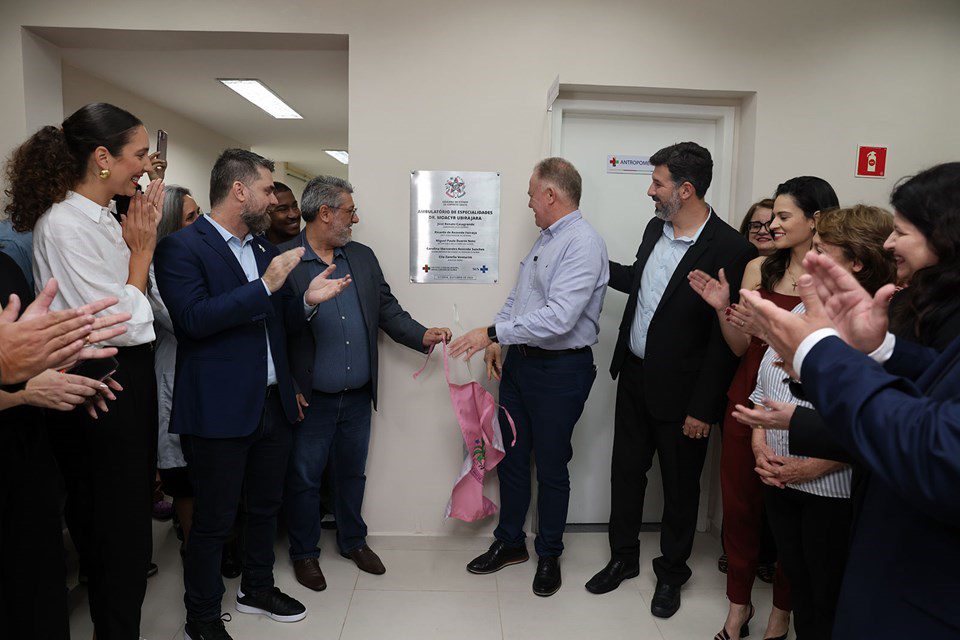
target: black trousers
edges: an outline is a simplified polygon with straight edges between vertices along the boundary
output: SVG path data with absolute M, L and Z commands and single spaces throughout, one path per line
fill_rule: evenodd
M 87 574 L 90 612 L 98 640 L 137 640 L 146 585 L 146 574 L 152 551 L 151 508 L 157 456 L 157 399 L 152 345 L 119 348 L 119 367 L 113 378 L 124 387 L 109 404 L 109 411 L 93 421 L 81 407 L 67 414 L 47 413 L 57 423 L 50 430 L 67 493 L 65 516 L 71 536 L 80 556 L 80 568 Z
M 224 588 L 220 570 L 223 547 L 234 525 L 241 499 L 244 511 L 243 534 L 243 571 L 240 588 L 245 594 L 273 587 L 274 548 L 278 513 L 282 504 L 283 489 L 292 442 L 292 426 L 286 419 L 275 387 L 270 387 L 259 424 L 252 434 L 241 437 L 217 439 L 183 435 L 181 439 L 195 494 L 193 524 L 188 541 L 184 568 L 185 602 L 188 620 L 208 621 L 219 618 Z
M 69 638 L 69 627 L 61 519 L 62 482 L 42 419 L 41 409 L 17 408 L 0 413 L 0 540 L 0 637 L 42 640 L 61 640 Z
M 842 579 L 848 555 L 852 512 L 850 499 L 822 497 L 790 488 L 780 489 L 764 486 L 764 500 L 769 520 L 777 545 L 780 564 L 790 583 L 795 628 L 798 640 L 828 640 L 831 636 Z
M 639 541 L 648 472 L 655 452 L 659 457 L 664 499 L 660 544 L 661 555 L 653 560 L 653 567 L 659 581 L 676 586 L 684 584 L 692 574 L 687 562 L 692 550 L 699 506 L 700 477 L 706 455 L 708 438 L 694 439 L 682 434 L 682 422 L 666 422 L 657 420 L 649 413 L 643 394 L 644 367 L 641 359 L 630 355 L 619 374 L 615 411 L 615 427 L 611 479 L 611 512 L 609 528 L 609 541 L 613 558 L 635 563 L 639 561 Z

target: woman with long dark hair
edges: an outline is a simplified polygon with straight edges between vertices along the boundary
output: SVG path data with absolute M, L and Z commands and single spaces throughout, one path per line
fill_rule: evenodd
M 730 604 L 723 628 L 716 636 L 718 640 L 737 639 L 749 634 L 748 624 L 755 611 L 750 597 L 760 558 L 763 504 L 762 483 L 756 474 L 751 430 L 731 417 L 736 404 L 746 404 L 755 386 L 758 369 L 767 345 L 754 335 L 749 315 L 738 305 L 730 306 L 730 292 L 722 270 L 719 281 L 702 272 L 696 271 L 689 275 L 690 285 L 718 312 L 724 337 L 732 351 L 742 357 L 728 392 L 728 406 L 723 423 L 721 457 L 721 488 L 723 500 L 723 547 L 728 557 L 727 594 Z M 769 256 L 756 258 L 747 265 L 742 281 L 742 288 L 753 289 L 782 308 L 791 309 L 801 302 L 796 290 L 797 279 L 803 274 L 802 259 L 812 246 L 818 212 L 837 207 L 839 202 L 833 188 L 824 179 L 802 175 L 780 184 L 774 194 L 773 219 L 769 226 L 776 250 Z M 788 630 L 791 605 L 789 585 L 779 567 L 774 576 L 773 606 L 766 628 L 766 638 L 785 638 Z
M 753 430 L 753 444 L 758 474 L 764 484 L 764 502 L 777 545 L 780 563 L 790 582 L 797 637 L 828 640 L 831 634 L 847 554 L 852 513 L 852 479 L 850 467 L 842 462 L 797 455 L 791 448 L 788 432 Z M 879 208 L 857 205 L 853 207 L 821 212 L 813 247 L 819 253 L 825 253 L 854 276 L 869 291 L 874 292 L 893 281 L 895 270 L 892 258 L 882 247 L 893 226 L 891 214 Z M 797 411 L 812 411 L 810 404 L 796 397 L 789 385 L 776 353 L 769 348 L 761 360 L 756 387 L 749 400 L 756 406 L 794 405 Z M 801 304 L 793 312 L 803 313 Z
M 892 252 L 897 265 L 897 281 L 905 287 L 894 296 L 891 308 L 891 331 L 899 337 L 942 350 L 960 331 L 960 233 L 960 161 L 934 166 L 900 183 L 892 192 L 891 203 L 894 209 L 894 230 L 885 243 L 885 248 Z
M 60 288 L 51 308 L 56 310 L 80 306 L 89 301 L 111 296 L 120 300 L 112 310 L 132 314 L 125 334 L 105 343 L 118 348 L 116 370 L 111 377 L 124 388 L 112 405 L 95 420 L 79 409 L 58 417 L 51 426 L 51 435 L 67 493 L 65 516 L 88 583 L 90 610 L 98 640 L 138 638 L 141 613 L 151 549 L 151 500 L 156 461 L 157 400 L 153 363 L 153 315 L 147 295 L 149 270 L 155 245 L 163 182 L 153 181 L 145 194 L 137 194 L 137 183 L 150 166 L 148 135 L 141 121 L 123 109 L 104 103 L 87 104 L 63 121 L 61 127 L 44 126 L 15 151 L 7 167 L 11 200 L 7 207 L 16 230 L 34 232 L 34 278 L 39 284 L 55 277 Z M 111 212 L 114 194 L 133 197 L 121 228 Z

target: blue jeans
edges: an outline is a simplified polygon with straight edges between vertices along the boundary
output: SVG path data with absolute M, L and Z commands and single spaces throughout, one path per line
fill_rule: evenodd
M 313 391 L 309 407 L 304 409 L 304 420 L 294 427 L 294 442 L 287 474 L 284 507 L 292 560 L 319 557 L 320 551 L 317 546 L 320 538 L 320 499 L 321 475 L 330 460 L 338 545 L 343 554 L 364 546 L 367 530 L 361 512 L 366 480 L 365 469 L 369 445 L 372 397 L 369 385 L 361 389 L 331 394 Z
M 536 460 L 539 530 L 535 543 L 536 552 L 541 557 L 559 557 L 564 549 L 562 539 L 566 521 L 570 489 L 568 466 L 573 454 L 571 442 L 573 429 L 580 416 L 596 375 L 591 350 L 552 357 L 522 356 L 517 349 L 511 348 L 504 363 L 500 391 L 500 401 L 514 420 L 517 433 L 516 446 L 510 447 L 512 433 L 503 410 L 498 417 L 507 454 L 496 468 L 499 477 L 501 508 L 499 524 L 494 533 L 496 539 L 510 546 L 523 544 L 525 539 L 523 527 L 531 497 L 530 461 L 532 455 Z

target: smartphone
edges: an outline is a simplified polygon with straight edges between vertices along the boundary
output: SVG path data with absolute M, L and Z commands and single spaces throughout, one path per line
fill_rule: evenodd
M 165 130 L 160 129 L 157 133 L 157 151 L 159 155 L 159 159 L 166 160 L 168 135 Z
M 97 359 L 90 359 L 81 361 L 67 372 L 68 373 L 101 381 L 115 373 L 119 366 L 117 359 L 112 357 Z

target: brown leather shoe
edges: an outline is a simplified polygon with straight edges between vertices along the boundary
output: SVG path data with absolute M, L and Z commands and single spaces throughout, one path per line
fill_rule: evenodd
M 385 573 L 385 568 L 379 557 L 365 543 L 363 546 L 347 554 L 341 553 L 343 557 L 353 560 L 360 570 L 375 575 L 381 575 Z
M 314 591 L 323 591 L 327 586 L 317 558 L 307 558 L 294 561 L 294 568 L 297 581 L 302 585 Z

